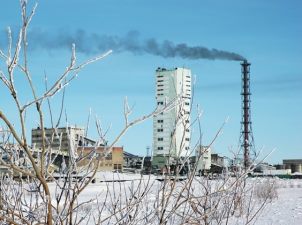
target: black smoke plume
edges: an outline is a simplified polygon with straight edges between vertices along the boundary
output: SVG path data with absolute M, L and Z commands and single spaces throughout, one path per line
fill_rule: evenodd
M 180 58 L 197 60 L 198 59 L 204 59 L 213 60 L 217 59 L 222 60 L 228 60 L 243 61 L 245 58 L 239 54 L 222 50 L 215 49 L 211 49 L 201 46 L 189 46 L 184 43 L 176 44 L 170 41 L 166 40 L 162 42 L 158 42 L 155 38 L 151 38 L 140 42 L 138 31 L 132 31 L 123 37 L 105 35 L 101 35 L 94 33 L 88 34 L 82 30 L 77 30 L 76 32 L 72 33 L 62 30 L 56 33 L 51 33 L 43 31 L 40 29 L 34 29 L 28 32 L 29 47 L 33 50 L 38 48 L 43 49 L 55 49 L 70 48 L 71 44 L 75 42 L 77 51 L 86 54 L 94 54 L 111 49 L 117 52 L 122 52 L 126 51 L 135 54 L 148 54 L 160 56 L 166 58 L 180 57 Z

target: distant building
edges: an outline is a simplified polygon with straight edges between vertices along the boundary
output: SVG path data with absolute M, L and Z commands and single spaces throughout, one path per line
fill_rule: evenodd
M 259 172 L 263 173 L 263 171 L 267 171 L 276 170 L 276 167 L 271 165 L 267 163 L 260 163 L 256 165 L 253 171 L 255 172 Z
M 291 169 L 292 173 L 302 173 L 302 159 L 285 159 L 284 161 L 283 159 L 283 164 L 285 167 L 285 169 Z
M 283 176 L 288 177 L 290 174 L 291 176 L 291 169 L 269 169 L 267 170 L 263 170 L 262 173 L 264 176 L 272 176 L 285 177 Z
M 211 157 L 211 172 L 214 173 L 222 173 L 223 170 L 225 166 L 224 157 L 222 156 L 217 155 L 219 154 L 213 154 L 212 152 Z
M 110 153 L 108 153 L 108 149 L 103 146 L 95 147 L 86 147 L 82 146 L 84 147 L 79 147 L 78 146 L 77 151 L 79 158 L 79 159 L 83 158 L 77 162 L 78 167 L 83 167 L 88 166 L 90 162 L 95 165 L 95 163 L 98 163 L 98 170 L 101 171 L 117 171 L 122 172 L 123 170 L 123 166 L 124 162 L 123 157 L 123 147 L 113 147 Z
M 136 155 L 126 152 L 125 151 L 123 155 L 124 157 L 124 168 L 139 169 L 143 168 L 142 167 L 144 157 Z
M 174 159 L 178 159 L 184 157 L 188 157 L 190 154 L 190 121 L 191 95 L 191 70 L 184 68 L 176 68 L 168 70 L 164 68 L 158 68 L 156 71 L 156 102 L 159 110 L 160 109 L 164 108 L 168 102 L 174 101 L 178 103 L 174 108 L 154 116 L 153 121 L 153 158 L 152 165 L 156 166 L 160 168 L 171 163 Z
M 129 153 L 125 151 L 124 152 L 124 171 L 133 172 L 138 172 L 147 173 L 147 174 L 151 173 L 151 156 L 140 156 Z
M 68 127 L 61 127 L 56 129 L 52 128 L 44 128 L 45 136 L 45 147 L 48 152 L 50 151 L 53 156 L 57 155 L 54 163 L 58 166 L 60 166 L 62 162 L 63 158 L 65 158 L 67 164 L 70 157 L 76 157 L 76 150 L 78 146 L 90 146 L 95 144 L 95 141 L 89 139 L 85 136 L 85 132 L 84 128 L 74 127 L 70 126 Z M 42 129 L 38 128 L 32 130 L 32 148 L 38 155 L 42 150 L 43 146 Z
M 73 149 L 84 144 L 84 139 L 85 133 L 83 128 L 73 127 L 62 127 L 57 129 L 51 128 L 46 128 L 44 129 L 45 135 L 45 144 L 46 148 L 51 148 L 51 150 L 55 152 L 58 151 L 62 154 L 67 154 L 70 149 Z M 39 127 L 35 129 L 32 129 L 32 148 L 35 150 L 42 150 L 43 144 L 42 131 Z
M 211 169 L 211 148 L 208 146 L 200 146 L 196 151 L 196 171 L 197 172 L 200 174 L 204 174 Z

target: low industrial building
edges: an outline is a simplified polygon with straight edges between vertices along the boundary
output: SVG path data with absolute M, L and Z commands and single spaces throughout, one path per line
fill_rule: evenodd
M 256 172 L 264 173 L 262 172 L 266 171 L 269 171 L 276 170 L 276 167 L 264 162 L 262 163 L 260 163 L 256 165 L 253 171 Z
M 86 137 L 85 136 L 85 132 L 84 128 L 73 126 L 67 126 L 69 127 L 51 128 L 44 128 L 44 133 L 45 139 L 42 138 L 43 133 L 41 128 L 39 127 L 32 129 L 32 150 L 34 151 L 34 155 L 38 155 L 42 151 L 43 145 L 43 140 L 46 150 L 51 153 L 51 157 L 55 157 L 54 164 L 59 167 L 62 165 L 63 159 L 68 164 L 70 157 L 76 157 L 76 149 L 80 146 L 94 146 L 96 142 Z
M 283 159 L 283 164 L 285 167 L 285 169 L 291 169 L 292 173 L 302 173 L 302 159 L 285 159 L 284 161 Z
M 79 167 L 85 167 L 90 165 L 93 164 L 93 167 L 97 162 L 98 164 L 98 171 L 115 171 L 122 172 L 123 170 L 124 159 L 123 158 L 123 147 L 113 147 L 110 149 L 104 146 L 92 147 L 88 147 L 82 146 L 84 147 L 78 147 L 77 151 L 79 159 L 77 163 L 78 168 Z
M 219 154 L 214 153 L 212 154 L 211 155 L 211 168 L 210 172 L 213 173 L 218 173 L 218 174 L 222 173 L 223 170 L 225 166 L 224 157 L 222 156 L 217 155 Z
M 68 126 L 70 127 L 52 128 L 44 128 L 45 140 L 44 138 L 46 148 L 50 148 L 54 152 L 59 152 L 60 154 L 67 155 L 69 150 L 78 146 L 86 145 L 84 143 L 84 139 L 85 133 L 84 128 L 74 127 L 72 127 Z M 42 150 L 43 146 L 42 129 L 39 127 L 35 129 L 32 129 L 32 148 L 35 150 Z

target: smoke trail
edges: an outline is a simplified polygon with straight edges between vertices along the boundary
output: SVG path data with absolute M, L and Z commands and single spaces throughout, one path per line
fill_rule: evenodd
M 32 29 L 28 34 L 29 45 L 32 50 L 37 49 L 58 49 L 67 48 L 69 49 L 72 43 L 76 44 L 77 51 L 86 54 L 95 54 L 112 48 L 116 52 L 122 52 L 126 51 L 135 54 L 148 54 L 160 56 L 166 58 L 180 57 L 180 58 L 197 60 L 198 59 L 206 59 L 213 60 L 217 59 L 224 60 L 230 60 L 241 61 L 245 59 L 244 57 L 236 53 L 215 49 L 211 49 L 200 46 L 189 46 L 185 43 L 177 44 L 167 40 L 159 43 L 156 39 L 152 38 L 142 41 L 140 41 L 138 31 L 132 31 L 128 33 L 123 37 L 104 35 L 100 35 L 95 33 L 89 34 L 82 30 L 78 30 L 74 33 L 70 33 L 62 30 L 55 34 L 43 31 L 40 29 Z

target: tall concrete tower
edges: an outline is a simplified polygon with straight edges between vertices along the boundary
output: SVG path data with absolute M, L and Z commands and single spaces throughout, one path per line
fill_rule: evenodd
M 176 68 L 172 69 L 158 68 L 156 71 L 156 102 L 159 109 L 165 107 L 166 104 L 172 101 L 175 101 L 175 107 L 169 111 L 165 111 L 153 117 L 153 159 L 152 164 L 157 166 L 160 168 L 166 165 L 170 165 L 184 157 L 189 156 L 190 152 L 190 121 L 191 97 L 191 70 L 184 68 Z

